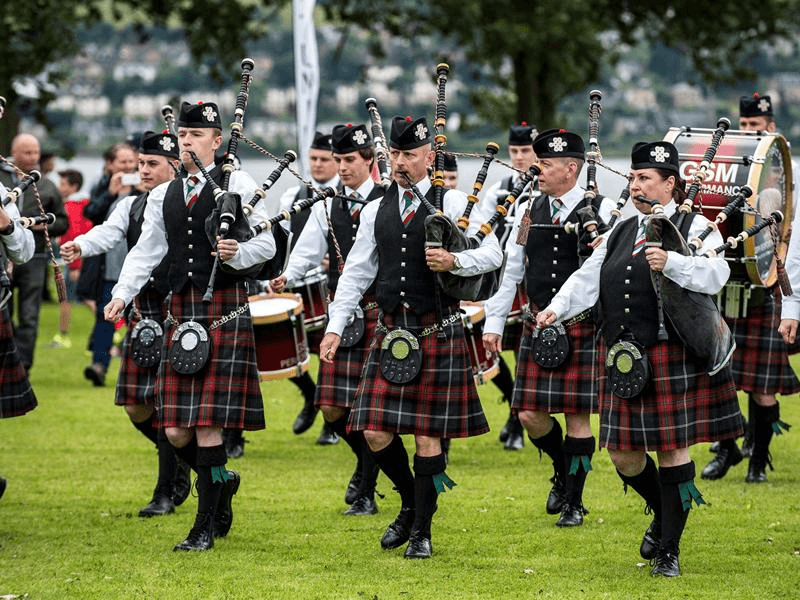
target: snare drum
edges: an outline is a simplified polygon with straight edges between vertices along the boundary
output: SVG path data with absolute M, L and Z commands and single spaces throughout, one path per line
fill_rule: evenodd
M 302 299 L 305 317 L 305 331 L 310 332 L 325 328 L 328 292 L 327 279 L 327 272 L 320 266 L 308 271 L 302 280 L 295 286 L 287 290 L 288 292 L 301 295 Z
M 307 342 L 303 319 L 303 303 L 299 294 L 282 293 L 269 295 L 249 296 L 249 305 L 255 338 L 257 367 L 262 381 L 288 378 L 298 376 L 308 370 L 309 356 Z
M 461 302 L 461 308 L 466 314 L 462 315 L 463 325 L 476 385 L 483 384 L 496 376 L 499 372 L 499 359 L 496 353 L 487 354 L 482 340 L 483 326 L 485 319 L 485 312 L 482 306 L 476 303 Z
M 701 207 L 703 215 L 712 221 L 742 185 L 748 185 L 754 191 L 744 210 L 738 211 L 719 227 L 724 240 L 758 223 L 776 209 L 784 214 L 784 220 L 777 226 L 766 228 L 725 255 L 731 265 L 731 281 L 748 281 L 752 284 L 769 287 L 777 282 L 777 265 L 773 249 L 776 243 L 778 256 L 783 260 L 787 253 L 793 211 L 791 155 L 784 136 L 773 133 L 731 130 L 725 134 L 710 166 L 707 177 L 696 200 Z M 663 139 L 674 144 L 678 150 L 681 166 L 680 175 L 690 182 L 694 171 L 698 168 L 709 145 L 714 129 L 671 128 Z

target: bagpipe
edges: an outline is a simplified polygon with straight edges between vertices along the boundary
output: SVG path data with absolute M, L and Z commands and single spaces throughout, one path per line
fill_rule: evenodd
M 390 163 L 388 153 L 388 146 L 383 128 L 381 117 L 377 107 L 377 99 L 370 97 L 365 100 L 365 105 L 369 113 L 373 142 L 375 146 L 375 156 L 380 178 L 380 185 L 385 189 L 391 185 L 391 178 Z
M 22 178 L 18 184 L 2 199 L 2 207 L 12 202 L 16 203 L 26 190 L 32 186 L 35 198 L 39 211 L 39 215 L 32 217 L 22 217 L 15 221 L 15 225 L 28 228 L 41 224 L 49 225 L 55 223 L 55 216 L 51 213 L 46 213 L 42 204 L 36 183 L 41 179 L 41 172 L 34 170 L 26 174 L 11 165 Z M 60 267 L 57 263 L 47 227 L 43 227 L 43 233 L 53 269 L 55 284 L 59 303 L 68 302 L 65 281 Z M 6 99 L 0 95 L 0 119 L 5 115 Z M 7 281 L 6 265 L 2 264 L 0 268 L 5 276 L 0 282 L 0 286 L 5 286 Z M 0 161 L 8 163 L 5 157 L 0 156 Z

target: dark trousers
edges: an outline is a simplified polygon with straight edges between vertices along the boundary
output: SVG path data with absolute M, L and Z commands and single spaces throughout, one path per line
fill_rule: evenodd
M 47 269 L 47 257 L 35 257 L 26 263 L 14 266 L 13 275 L 13 285 L 16 289 L 14 300 L 17 312 L 17 318 L 15 330 L 15 341 L 21 361 L 26 370 L 30 369 L 33 363 L 34 351 L 38 331 L 40 310 L 42 301 L 42 290 L 44 285 Z
M 96 321 L 92 336 L 93 363 L 100 363 L 106 370 L 110 362 L 110 356 L 109 352 L 113 343 L 113 337 L 115 329 L 115 325 L 105 320 L 104 315 L 104 311 L 105 305 L 111 301 L 112 290 L 116 282 L 112 281 L 104 280 L 102 287 L 98 286 L 98 293 L 96 299 Z

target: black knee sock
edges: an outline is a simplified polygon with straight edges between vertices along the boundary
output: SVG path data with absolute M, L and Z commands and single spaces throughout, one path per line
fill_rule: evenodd
M 661 488 L 662 520 L 661 551 L 679 555 L 679 544 L 693 500 L 699 504 L 704 502 L 698 490 L 694 485 L 695 469 L 695 463 L 691 462 L 674 467 L 659 467 L 659 476 Z
M 300 390 L 306 401 L 313 400 L 315 396 L 316 386 L 308 371 L 299 376 L 290 378 L 290 379 Z
M 426 457 L 414 456 L 414 490 L 416 506 L 415 519 L 411 529 L 418 532 L 429 540 L 431 536 L 431 524 L 433 516 L 437 509 L 437 502 L 438 494 L 434 480 L 434 476 L 443 474 L 446 467 L 445 455 L 441 454 L 433 457 Z
M 173 491 L 172 488 L 174 478 L 177 470 L 175 450 L 167 438 L 164 429 L 159 429 L 158 434 L 157 448 L 158 450 L 158 478 L 156 487 L 156 491 L 167 496 L 172 496 Z
M 504 400 L 510 403 L 512 398 L 514 381 L 512 375 L 508 366 L 501 355 L 498 355 L 499 363 L 498 361 L 499 371 L 495 377 L 491 381 L 503 394 Z
M 769 447 L 773 436 L 776 432 L 780 433 L 780 427 L 776 424 L 780 421 L 779 404 L 768 406 L 762 406 L 755 404 L 753 412 L 753 443 L 752 456 L 751 460 L 755 460 L 765 464 L 771 464 L 769 452 Z
M 145 437 L 157 445 L 158 443 L 158 431 L 154 426 L 154 421 L 156 417 L 155 410 L 146 420 L 139 422 L 132 421 L 132 423 L 136 429 L 140 431 Z
M 582 496 L 587 474 L 591 467 L 591 461 L 595 447 L 595 437 L 581 438 L 576 438 L 565 436 L 563 444 L 563 452 L 565 460 L 566 481 L 565 479 L 566 499 L 569 506 L 575 508 L 583 507 Z
M 652 512 L 657 525 L 656 535 L 660 535 L 660 529 L 662 512 L 661 503 L 661 486 L 660 488 L 658 469 L 652 456 L 645 454 L 645 466 L 641 473 L 633 476 L 628 476 L 623 474 L 617 470 L 617 474 L 624 483 L 632 488 L 645 500 L 646 504 L 645 513 Z
M 565 463 L 563 447 L 563 436 L 562 429 L 559 423 L 555 418 L 551 417 L 552 427 L 550 431 L 545 435 L 535 439 L 529 436 L 532 443 L 541 451 L 546 453 L 552 460 L 556 474 L 563 483 L 565 480 Z
M 362 449 L 365 442 L 362 431 L 347 432 L 347 424 L 350 412 L 349 410 L 335 421 L 330 422 L 330 426 L 336 434 L 346 442 L 356 456 L 359 461 L 361 460 Z
M 737 443 L 736 445 L 736 440 L 732 438 L 727 438 L 729 439 L 719 440 L 720 450 L 726 449 L 730 452 L 735 452 L 738 448 Z
M 198 513 L 214 513 L 216 509 L 227 475 L 224 468 L 227 461 L 227 456 L 223 445 L 209 447 L 197 447 L 197 481 L 198 503 Z
M 195 435 L 185 446 L 178 448 L 179 447 L 174 447 L 175 454 L 197 473 L 198 472 L 197 453 L 198 448 Z
M 377 452 L 370 451 L 372 457 L 393 484 L 400 495 L 403 508 L 415 508 L 415 492 L 414 477 L 409 466 L 408 456 L 400 436 L 395 435 L 391 443 L 385 448 Z

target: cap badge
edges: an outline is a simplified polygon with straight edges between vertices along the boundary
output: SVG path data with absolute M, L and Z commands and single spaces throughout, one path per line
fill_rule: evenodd
M 212 106 L 207 106 L 203 109 L 202 113 L 206 120 L 210 122 L 214 121 L 217 115 Z
M 650 155 L 654 158 L 655 162 L 666 162 L 670 155 L 663 146 L 656 146 L 652 151 L 651 149 Z
M 758 107 L 761 112 L 768 112 L 769 108 L 769 103 L 766 99 L 762 98 L 758 103 Z
M 425 139 L 428 135 L 428 130 L 421 122 L 415 127 L 415 136 L 421 140 Z
M 365 133 L 361 130 L 356 130 L 353 135 L 352 138 L 354 142 L 358 145 L 362 145 L 366 141 L 366 137 Z
M 165 152 L 169 152 L 176 146 L 169 137 L 165 136 L 159 140 L 159 144 Z
M 555 152 L 562 152 L 567 145 L 567 143 L 560 137 L 556 137 L 547 145 Z

